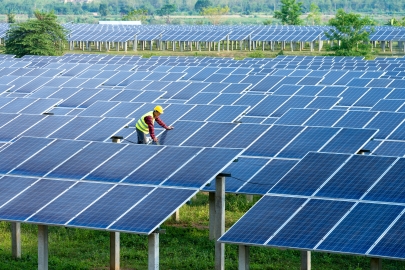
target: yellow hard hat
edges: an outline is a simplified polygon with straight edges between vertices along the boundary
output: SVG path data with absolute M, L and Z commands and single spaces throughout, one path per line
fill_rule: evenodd
M 154 110 L 160 113 L 161 114 L 163 114 L 163 110 L 162 106 L 159 105 L 155 107 Z

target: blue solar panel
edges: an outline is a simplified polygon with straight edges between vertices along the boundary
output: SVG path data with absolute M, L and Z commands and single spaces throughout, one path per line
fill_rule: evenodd
M 178 145 L 180 144 L 194 133 L 200 128 L 204 125 L 204 122 L 179 121 L 178 121 L 174 124 L 175 128 L 171 130 L 165 131 L 158 136 L 159 140 L 160 145 Z
M 325 235 L 342 216 L 352 207 L 354 203 L 350 202 L 331 201 L 315 200 L 311 200 L 280 230 L 267 244 L 271 246 L 281 246 L 305 248 L 313 248 Z
M 67 225 L 100 228 L 106 228 L 113 222 L 138 202 L 154 189 L 150 187 L 143 187 L 123 185 L 117 186 L 79 215 L 67 224 Z
M 405 89 L 395 89 L 385 98 L 390 99 L 405 99 Z
M 6 220 L 23 221 L 29 217 L 53 199 L 62 192 L 70 187 L 74 182 L 68 181 L 40 180 L 15 198 L 7 204 L 0 208 L 0 220 Z
M 115 144 L 111 143 L 92 143 L 76 154 L 57 168 L 49 173 L 46 177 L 61 178 L 80 179 L 92 171 L 92 170 L 112 156 L 115 153 L 126 145 Z
M 205 125 L 183 143 L 180 145 L 185 146 L 192 146 L 207 147 L 211 147 L 215 144 L 220 140 L 226 138 L 226 134 L 230 132 L 237 125 L 229 123 L 217 123 L 209 122 Z
M 216 93 L 199 93 L 186 102 L 186 104 L 207 104 L 213 99 L 219 95 Z
M 392 90 L 393 89 L 379 88 L 371 88 L 370 90 L 355 103 L 354 106 L 358 106 L 371 107 L 375 105 L 378 101 L 388 95 Z
M 33 157 L 26 161 L 22 164 L 9 173 L 17 175 L 43 176 L 58 165 L 78 151 L 88 144 L 88 142 L 78 141 L 61 140 L 57 140 L 40 152 Z M 37 139 L 35 143 L 40 143 L 44 139 Z M 20 141 L 15 142 L 20 144 Z
M 266 95 L 257 95 L 247 94 L 243 96 L 237 101 L 236 101 L 234 105 L 244 105 L 253 106 L 260 102 L 260 101 L 266 97 Z
M 212 100 L 210 104 L 223 105 L 231 105 L 238 99 L 243 95 L 240 94 L 220 94 L 213 100 Z
M 225 170 L 228 174 L 230 172 L 232 177 L 226 177 L 226 183 L 225 187 L 227 192 L 235 192 L 249 179 L 269 161 L 268 159 L 258 158 L 247 158 L 240 157 L 236 162 L 232 162 Z M 215 180 L 213 180 L 210 185 L 203 188 L 203 190 L 208 191 L 215 191 Z
M 304 123 L 305 125 L 312 126 L 333 126 L 346 112 L 347 111 L 339 110 L 318 110 L 318 112 L 308 119 L 308 121 Z
M 298 161 L 294 160 L 273 159 L 261 170 L 240 189 L 239 188 L 238 193 L 257 194 L 266 194 Z M 225 184 L 228 185 L 228 183 Z
M 371 109 L 371 111 L 387 111 L 394 112 L 398 110 L 399 108 L 405 104 L 405 100 L 397 99 L 380 99 Z
M 58 116 L 54 115 L 56 116 L 48 116 L 44 119 L 33 126 L 27 130 L 23 133 L 21 135 L 25 136 L 44 137 L 48 136 L 50 133 L 58 129 L 73 119 L 73 117 L 69 116 Z
M 391 135 L 388 136 L 388 139 L 393 140 L 405 140 L 405 124 L 404 122 L 400 124 Z
M 361 129 L 347 129 L 343 128 L 325 147 L 320 150 L 323 152 L 348 153 L 357 153 L 363 145 L 365 145 L 367 141 L 373 137 L 377 130 Z
M 405 118 L 405 113 L 399 113 L 381 112 L 368 124 L 364 127 L 374 129 L 379 129 L 378 133 L 375 136 L 376 139 L 384 139 L 402 122 Z
M 265 117 L 269 116 L 276 110 L 285 102 L 291 97 L 287 96 L 267 96 L 267 97 L 254 107 L 246 114 L 249 116 L 260 116 Z M 290 108 L 285 107 L 285 111 L 286 111 Z
M 241 149 L 232 149 L 210 148 L 206 148 L 166 181 L 162 185 L 169 186 L 178 186 L 194 188 L 200 188 L 207 183 L 212 180 L 213 176 L 217 175 L 227 165 L 241 152 Z M 201 164 L 206 164 L 205 166 L 201 166 Z M 215 160 L 215 162 L 211 161 Z
M 334 126 L 339 127 L 349 127 L 360 128 L 365 126 L 365 125 L 377 114 L 373 112 L 359 111 L 350 111 L 342 117 Z
M 151 173 L 151 168 L 149 164 L 145 164 L 135 171 L 125 179 L 124 183 L 143 184 L 154 184 L 158 185 L 168 177 L 176 170 L 198 153 L 202 149 L 198 148 L 187 148 L 169 147 L 160 152 L 155 156 L 153 158 L 153 173 Z M 173 157 L 177 157 L 174 160 Z
M 269 128 L 267 127 L 269 126 L 250 124 L 242 124 L 237 126 L 234 130 L 225 137 L 217 144 L 215 145 L 216 147 L 235 148 L 244 148 L 251 144 L 258 137 Z
M 334 106 L 339 104 L 340 98 L 328 97 L 320 97 L 318 96 L 309 104 L 304 108 L 326 109 L 329 109 L 333 107 Z
M 296 198 L 276 197 L 264 196 L 258 203 L 245 214 L 244 218 L 240 220 L 229 229 L 219 240 L 223 242 L 240 243 L 264 244 L 278 229 L 295 211 L 297 211 L 306 200 L 301 198 Z
M 130 145 L 118 153 L 84 178 L 84 179 L 105 182 L 118 182 L 122 180 L 134 170 L 145 162 L 163 148 L 159 147 L 140 145 Z
M 253 86 L 252 86 L 250 90 L 253 91 L 257 91 L 266 92 L 268 91 L 276 85 L 284 78 L 286 77 L 282 76 L 279 76 L 273 75 L 275 76 L 268 76 L 263 78 L 260 82 Z M 243 83 L 245 83 L 249 81 L 243 80 Z M 283 84 L 287 84 L 289 83 L 285 83 Z
M 8 147 L 3 149 L 0 153 L 0 157 L 2 161 L 0 164 L 0 173 L 4 174 L 14 168 L 22 162 L 39 151 L 54 140 L 42 138 L 40 139 L 37 138 L 23 137 L 12 144 Z
M 276 95 L 294 95 L 299 89 L 303 87 L 304 86 L 292 85 L 282 85 L 273 93 Z
M 277 157 L 286 158 L 301 158 L 305 156 L 309 151 L 316 151 L 320 149 L 324 145 L 340 130 L 334 128 L 312 127 L 308 127 L 285 148 L 277 155 Z
M 405 190 L 404 181 L 403 181 L 405 174 L 405 159 L 399 159 L 387 173 L 380 180 L 363 199 L 367 200 L 378 201 L 390 202 L 405 203 L 405 196 L 404 198 Z
M 76 117 L 59 129 L 48 136 L 52 138 L 74 139 L 75 139 L 90 128 L 97 123 L 102 120 L 102 118 L 94 117 Z M 48 134 L 51 133 L 50 131 Z
M 402 157 L 405 156 L 405 142 L 403 141 L 385 141 L 381 143 L 381 141 L 377 141 L 377 142 L 382 144 L 376 149 L 371 149 L 375 155 L 392 156 Z
M 301 125 L 308 120 L 311 116 L 315 114 L 317 110 L 313 109 L 290 109 L 285 113 L 275 122 L 276 124 L 285 125 Z
M 78 183 L 72 187 L 65 193 L 36 214 L 27 220 L 27 221 L 51 224 L 63 224 L 67 222 L 74 217 L 81 211 L 91 203 L 113 186 L 111 185 L 104 185 L 89 183 Z
M 325 86 L 323 90 L 317 94 L 320 96 L 329 96 L 336 97 L 340 95 L 347 87 L 337 86 Z
M 274 117 L 279 117 L 281 116 L 291 108 L 304 108 L 315 98 L 311 97 L 297 96 L 293 96 L 284 103 L 279 107 L 269 116 Z M 269 107 L 269 111 L 270 110 L 273 108 Z M 249 114 L 251 113 L 250 111 Z
M 182 120 L 202 121 L 206 120 L 209 117 L 217 111 L 220 107 L 221 106 L 211 105 L 198 105 L 185 114 L 181 119 Z
M 394 162 L 395 158 L 378 157 L 372 156 L 354 155 L 326 184 L 315 196 L 338 198 L 355 199 L 360 199 L 363 195 L 382 174 L 386 170 L 390 167 L 390 165 Z
M 0 179 L 0 189 L 2 192 L 2 194 L 0 198 L 0 206 L 2 205 L 22 191 L 30 186 L 36 181 L 39 179 L 32 178 L 14 177 L 5 176 L 1 178 Z
M 297 126 L 274 126 L 265 133 L 252 145 L 244 152 L 244 155 L 251 156 L 274 156 L 289 142 L 300 132 L 305 128 Z
M 104 118 L 89 130 L 85 132 L 76 139 L 80 140 L 101 141 L 109 140 L 112 135 L 116 134 L 119 130 L 123 128 L 127 125 L 132 121 L 131 119 L 119 118 Z
M 36 99 L 28 98 L 17 98 L 0 108 L 0 113 L 17 113 L 20 111 L 24 109 L 36 101 Z
M 369 253 L 371 255 L 375 254 L 379 256 L 384 256 L 394 258 L 403 258 L 405 255 L 405 241 L 404 237 L 405 219 L 405 215 L 402 215 L 399 219 L 389 230 L 379 242 L 373 247 Z
M 20 115 L 7 124 L 0 128 L 0 141 L 10 141 L 14 139 L 16 137 L 21 134 L 32 126 L 36 126 L 34 125 L 39 122 L 45 118 L 45 116 L 41 115 Z
M 316 86 L 312 85 L 308 86 L 309 85 L 305 85 L 295 94 L 299 95 L 314 96 L 318 94 L 324 87 L 325 86 Z
M 196 192 L 195 190 L 175 189 L 159 188 L 155 190 L 137 205 L 110 227 L 112 230 L 137 232 L 149 234 L 167 218 Z M 151 216 L 149 213 L 155 213 Z
M 316 153 L 309 153 L 274 187 L 269 191 L 272 193 L 299 195 L 311 196 L 320 186 L 326 180 L 334 173 L 349 156 L 350 155 L 342 155 L 323 153 L 322 154 Z
M 80 115 L 81 116 L 100 116 L 104 114 L 113 108 L 118 105 L 118 102 L 98 101 L 94 103 L 89 107 L 83 111 Z
M 340 106 L 350 106 L 354 105 L 359 98 L 369 90 L 369 88 L 357 87 L 349 87 L 338 97 L 343 97 L 343 98 L 339 103 Z
M 107 117 L 129 117 L 132 113 L 140 108 L 143 104 L 141 103 L 136 103 L 122 102 L 107 112 L 102 116 Z
M 55 99 L 39 99 L 31 105 L 30 105 L 18 113 L 31 114 L 41 114 L 48 111 L 60 101 L 61 100 Z
M 232 122 L 234 121 L 248 109 L 248 107 L 246 106 L 223 106 L 212 115 L 205 120 L 207 121 L 228 122 Z

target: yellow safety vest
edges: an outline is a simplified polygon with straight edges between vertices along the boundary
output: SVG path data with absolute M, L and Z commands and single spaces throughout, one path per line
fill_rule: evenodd
M 152 123 L 153 125 L 155 120 L 153 116 L 153 111 L 151 111 L 145 114 L 138 120 L 136 124 L 136 128 L 138 128 L 138 129 L 146 134 L 150 133 L 149 132 L 148 126 L 144 119 L 145 117 L 150 116 L 152 117 Z

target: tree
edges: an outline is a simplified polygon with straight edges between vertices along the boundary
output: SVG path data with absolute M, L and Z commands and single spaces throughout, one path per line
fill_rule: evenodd
M 198 0 L 195 5 L 194 7 L 195 11 L 200 13 L 201 12 L 203 8 L 207 8 L 211 6 L 212 4 L 210 0 Z
M 296 2 L 296 0 L 281 0 L 281 10 L 277 10 L 274 14 L 274 18 L 280 19 L 283 24 L 288 25 L 301 25 L 302 23 L 302 19 L 301 21 L 300 16 L 302 13 L 301 8 L 302 10 L 302 2 Z
M 47 13 L 45 12 L 35 11 L 34 14 L 37 19 L 32 19 L 22 23 L 16 24 L 12 24 L 6 34 L 5 51 L 6 54 L 15 54 L 18 58 L 28 54 L 31 55 L 43 55 L 50 56 L 61 55 L 63 52 L 63 44 L 67 41 L 66 38 L 67 32 L 57 21 L 56 15 L 52 12 Z
M 171 23 L 170 16 L 170 14 L 174 12 L 177 9 L 175 4 L 165 4 L 159 11 L 158 9 L 158 14 L 161 16 L 165 16 L 166 18 L 166 23 L 169 24 Z
M 7 22 L 10 23 L 14 23 L 16 22 L 15 18 L 15 14 L 10 12 L 7 14 Z
M 101 3 L 99 7 L 99 12 L 102 17 L 106 17 L 108 14 L 108 8 L 107 4 L 103 3 Z
M 307 22 L 311 25 L 320 25 L 321 23 L 321 15 L 319 7 L 314 3 L 311 3 L 310 7 L 310 11 L 307 17 Z
M 404 17 L 400 20 L 395 18 L 391 18 L 388 22 L 387 25 L 394 26 L 405 26 L 405 17 Z
M 128 14 L 122 17 L 122 20 L 127 21 L 146 21 L 148 13 L 148 10 L 140 8 L 139 9 L 135 9 L 129 12 L 128 13 Z
M 209 19 L 213 25 L 217 25 L 221 22 L 222 16 L 228 13 L 229 11 L 229 7 L 227 6 L 223 7 L 217 6 L 215 7 L 211 7 L 203 8 L 201 12 L 201 14 Z
M 265 19 L 267 20 L 263 21 L 263 25 L 271 25 L 272 24 L 272 20 L 270 19 Z
M 336 17 L 329 20 L 329 25 L 333 27 L 328 32 L 324 32 L 327 38 L 332 41 L 339 41 L 329 48 L 335 52 L 335 55 L 344 56 L 365 56 L 370 55 L 372 49 L 369 38 L 370 34 L 373 30 L 373 28 L 369 26 L 373 24 L 373 21 L 367 17 L 362 18 L 359 14 L 350 13 L 346 13 L 342 8 L 337 11 Z M 366 27 L 370 27 L 368 32 Z

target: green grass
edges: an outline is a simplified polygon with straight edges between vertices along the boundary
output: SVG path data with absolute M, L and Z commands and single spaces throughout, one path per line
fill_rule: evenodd
M 166 234 L 160 234 L 160 269 L 214 269 L 214 241 L 208 240 L 208 197 L 206 193 L 199 193 L 190 205 L 182 206 L 180 213 L 180 223 L 168 219 L 161 228 L 166 229 Z M 98 231 L 60 227 L 49 227 L 49 269 L 109 269 L 109 233 L 104 231 Z M 0 269 L 37 269 L 37 226 L 30 224 L 22 224 L 22 257 L 19 261 L 11 258 L 11 249 L 9 223 L 0 221 Z M 258 247 L 251 247 L 250 255 L 251 269 L 283 269 L 300 269 L 300 251 Z M 148 242 L 146 236 L 121 233 L 121 269 L 147 269 Z M 346 269 L 369 269 L 370 259 L 365 257 L 319 253 L 312 253 L 312 263 L 313 269 L 337 270 Z M 255 196 L 253 202 L 246 201 L 245 196 L 226 195 L 226 227 L 228 228 L 244 214 L 259 198 Z M 226 269 L 238 269 L 238 253 L 237 246 L 228 244 L 225 251 L 226 263 Z M 383 269 L 405 269 L 405 262 L 388 260 L 383 260 Z

